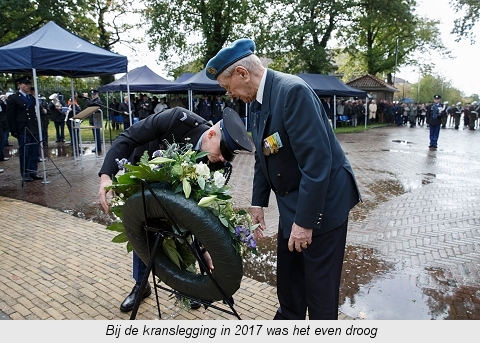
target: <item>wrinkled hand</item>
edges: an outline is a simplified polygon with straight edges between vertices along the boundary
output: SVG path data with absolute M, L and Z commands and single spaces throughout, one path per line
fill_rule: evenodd
M 312 237 L 313 229 L 308 229 L 297 225 L 297 224 L 293 223 L 290 237 L 288 243 L 288 248 L 291 252 L 294 249 L 300 252 L 304 249 L 307 249 L 308 245 L 312 243 Z
M 112 181 L 110 177 L 106 174 L 102 174 L 100 178 L 100 185 L 98 193 L 99 200 L 102 207 L 106 214 L 107 213 L 109 212 L 109 205 L 107 199 L 107 195 L 111 197 L 112 195 L 113 197 L 113 192 L 110 190 L 108 193 L 105 188 L 106 187 L 112 185 Z
M 252 220 L 253 224 L 259 224 L 259 226 L 255 229 L 254 233 L 254 237 L 256 241 L 259 239 L 264 237 L 263 232 L 266 228 L 266 226 L 264 218 L 264 212 L 263 208 L 259 207 L 252 207 L 250 213 Z

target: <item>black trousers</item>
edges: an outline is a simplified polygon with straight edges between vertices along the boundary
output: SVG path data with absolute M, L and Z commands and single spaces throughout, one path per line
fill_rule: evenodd
M 348 222 L 348 219 L 340 226 L 326 233 L 318 235 L 312 237 L 312 243 L 305 249 L 300 252 L 288 250 L 288 239 L 284 239 L 280 227 L 278 235 L 277 258 L 277 293 L 280 306 L 274 319 L 302 320 L 306 318 L 307 308 L 310 320 L 338 320 L 339 291 Z

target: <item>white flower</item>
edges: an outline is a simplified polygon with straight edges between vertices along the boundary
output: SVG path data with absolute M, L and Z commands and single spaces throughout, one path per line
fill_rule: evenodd
M 201 163 L 195 165 L 195 170 L 196 174 L 205 178 L 207 180 L 210 174 L 210 171 L 208 166 L 202 162 L 199 162 Z
M 225 184 L 226 180 L 222 173 L 218 171 L 215 171 L 214 176 L 214 182 L 216 187 L 218 188 L 222 188 Z

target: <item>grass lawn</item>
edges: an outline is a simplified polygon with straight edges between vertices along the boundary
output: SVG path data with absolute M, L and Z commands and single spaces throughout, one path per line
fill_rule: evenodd
M 55 124 L 51 120 L 48 126 L 48 142 L 56 142 L 56 137 Z M 82 129 L 81 133 L 83 142 L 93 142 L 94 140 L 93 135 L 93 131 L 90 129 Z M 67 126 L 65 125 L 65 141 L 68 142 L 70 141 L 70 138 Z M 112 142 L 121 131 L 112 130 Z M 108 126 L 105 131 L 105 138 L 108 143 L 110 136 Z M 82 123 L 82 127 L 86 127 L 90 126 L 88 120 L 84 120 Z M 105 121 L 104 124 L 105 127 Z
M 338 127 L 333 131 L 336 133 L 359 133 L 365 131 L 365 125 L 358 125 L 356 127 L 348 126 L 342 127 Z M 82 129 L 82 141 L 87 142 L 92 142 L 94 141 L 92 129 Z M 55 142 L 56 138 L 55 127 L 54 123 L 51 121 L 48 127 L 48 142 Z M 380 124 L 376 123 L 378 124 L 367 125 L 367 130 L 377 127 L 382 127 L 390 125 L 388 124 Z M 111 130 L 111 135 L 112 141 L 116 138 L 121 131 Z M 105 133 L 105 137 L 107 143 L 110 139 L 110 133 L 107 126 Z M 68 143 L 70 139 L 68 132 L 68 129 L 65 125 L 65 139 Z M 90 126 L 87 119 L 82 122 L 82 127 Z M 249 133 L 250 137 L 251 135 L 250 131 Z

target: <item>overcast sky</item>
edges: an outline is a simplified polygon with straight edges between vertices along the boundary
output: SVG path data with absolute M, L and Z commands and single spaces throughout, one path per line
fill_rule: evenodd
M 433 53 L 431 57 L 436 66 L 435 72 L 451 82 L 454 87 L 464 92 L 466 96 L 474 94 L 480 94 L 480 83 L 477 76 L 477 62 L 480 58 L 480 21 L 474 29 L 478 42 L 472 46 L 469 39 L 464 39 L 459 42 L 455 42 L 456 36 L 450 34 L 454 21 L 457 17 L 448 4 L 450 0 L 418 0 L 419 5 L 418 13 L 431 19 L 435 19 L 441 22 L 439 26 L 441 31 L 443 43 L 452 53 L 455 58 L 451 60 L 441 58 Z M 412 84 L 418 82 L 418 70 L 414 67 L 405 67 L 400 69 L 398 76 L 405 79 Z
M 417 0 L 419 4 L 418 13 L 431 19 L 436 19 L 441 22 L 440 27 L 443 42 L 445 46 L 449 48 L 455 58 L 452 60 L 443 59 L 433 53 L 430 56 L 436 67 L 435 72 L 450 81 L 454 87 L 464 92 L 466 96 L 473 94 L 480 94 L 480 83 L 478 79 L 478 73 L 475 73 L 476 61 L 480 60 L 480 43 L 471 45 L 469 40 L 464 39 L 460 42 L 455 42 L 456 37 L 450 34 L 456 15 L 449 5 L 449 0 Z M 127 56 L 129 60 L 129 70 L 145 65 L 161 76 L 167 78 L 165 69 L 156 63 L 157 52 L 149 52 L 145 44 L 143 49 L 137 49 L 135 53 L 125 48 L 118 46 L 116 52 Z M 400 69 L 396 76 L 406 80 L 411 83 L 416 83 L 419 77 L 418 68 L 409 66 Z M 474 30 L 479 42 L 480 42 L 480 20 Z

